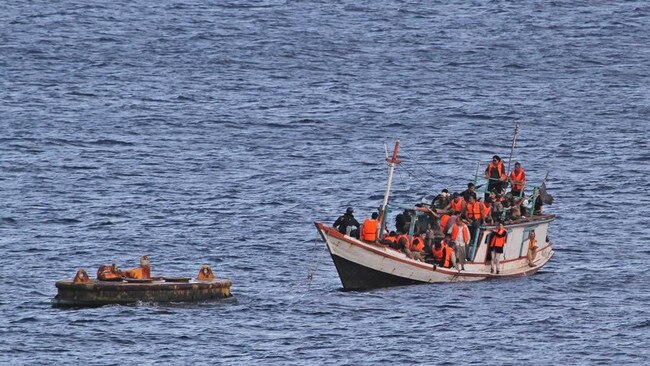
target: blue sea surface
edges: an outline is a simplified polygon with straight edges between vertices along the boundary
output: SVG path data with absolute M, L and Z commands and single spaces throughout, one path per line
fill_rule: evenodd
M 164 1 L 52 2 L 19 0 L 0 3 L 0 365 L 212 364 L 245 365 L 434 365 L 646 365 L 650 363 L 650 256 L 649 197 L 645 192 L 650 166 L 650 6 L 647 1 L 302 1 L 294 0 L 187 2 Z M 459 192 L 496 153 L 508 159 L 515 123 L 521 126 L 513 159 L 522 163 L 531 184 L 539 184 L 548 172 L 547 186 L 556 201 L 544 210 L 558 215 L 549 232 L 557 254 L 537 275 L 518 279 L 402 287 L 363 292 L 344 292 L 332 261 L 312 222 L 331 223 L 351 205 L 360 221 L 380 205 L 386 185 L 385 147 L 400 139 L 402 164 L 396 170 L 391 205 L 404 208 L 445 188 Z M 233 299 L 214 304 L 148 304 L 65 310 L 52 307 L 56 280 L 72 278 L 79 267 L 93 271 L 106 262 L 134 268 L 145 253 L 150 258 L 153 274 L 192 276 L 207 262 L 219 276 L 233 280 Z

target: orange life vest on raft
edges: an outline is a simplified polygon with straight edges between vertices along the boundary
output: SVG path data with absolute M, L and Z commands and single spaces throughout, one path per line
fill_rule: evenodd
M 116 265 L 103 265 L 101 266 L 100 266 L 97 272 L 97 279 L 102 280 L 111 280 L 120 279 L 121 275 Z
M 506 242 L 507 238 L 507 230 L 504 228 L 500 230 L 493 230 L 492 237 L 490 243 L 490 247 L 503 248 Z
M 361 235 L 361 239 L 365 241 L 373 242 L 377 240 L 377 236 L 379 221 L 371 219 L 366 219 L 363 224 L 363 227 Z

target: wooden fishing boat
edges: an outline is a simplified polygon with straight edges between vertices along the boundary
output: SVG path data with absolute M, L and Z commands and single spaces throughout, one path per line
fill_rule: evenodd
M 59 291 L 53 300 L 53 305 L 59 307 L 90 307 L 114 304 L 155 303 L 202 302 L 224 299 L 232 296 L 230 289 L 232 284 L 230 280 L 216 278 L 209 266 L 203 265 L 196 278 L 184 277 L 167 277 L 163 276 L 151 277 L 147 274 L 138 278 L 130 278 L 123 275 L 121 271 L 114 273 L 118 274 L 110 278 L 104 277 L 96 279 L 89 279 L 85 270 L 80 269 L 74 279 L 57 281 L 55 285 Z M 98 272 L 98 278 L 101 270 L 112 266 L 102 266 Z
M 476 281 L 493 278 L 515 277 L 533 275 L 553 257 L 553 245 L 548 239 L 549 224 L 555 219 L 555 215 L 540 214 L 504 223 L 508 234 L 503 250 L 503 257 L 496 271 L 492 271 L 489 259 L 490 254 L 489 243 L 494 225 L 483 225 L 477 228 L 477 232 L 469 246 L 468 259 L 463 270 L 438 266 L 429 261 L 414 260 L 404 252 L 379 243 L 378 241 L 368 242 L 340 233 L 337 229 L 318 222 L 314 222 L 331 255 L 344 289 L 349 290 L 366 290 L 376 288 L 426 283 Z M 387 158 L 389 165 L 389 177 L 388 186 L 380 212 L 380 217 L 385 220 L 388 199 L 394 166 L 400 161 L 397 159 L 398 141 L 395 146 L 392 158 Z M 538 239 L 536 251 L 529 253 L 529 238 L 532 231 Z M 409 238 L 413 233 L 413 226 L 416 220 L 412 220 Z M 379 231 L 384 232 L 384 220 Z

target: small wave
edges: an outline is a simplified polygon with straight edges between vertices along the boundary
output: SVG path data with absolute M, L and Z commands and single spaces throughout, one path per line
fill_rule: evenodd
M 134 144 L 130 142 L 123 141 L 111 139 L 101 139 L 94 141 L 90 142 L 90 144 L 100 146 L 134 146 Z
M 1 218 L 0 219 L 0 224 L 16 225 L 17 224 L 16 220 L 10 217 L 3 217 Z
M 51 224 L 70 225 L 77 224 L 82 222 L 83 221 L 76 219 L 64 218 L 62 219 L 53 219 L 47 220 L 43 223 L 47 224 Z

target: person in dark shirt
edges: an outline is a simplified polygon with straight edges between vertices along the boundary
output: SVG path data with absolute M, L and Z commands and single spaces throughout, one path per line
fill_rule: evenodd
M 471 182 L 466 186 L 468 187 L 465 191 L 461 192 L 461 194 L 466 202 L 470 202 L 469 201 L 470 196 L 474 197 L 475 200 L 478 200 L 477 195 L 475 189 L 475 184 Z
M 333 227 L 337 228 L 340 233 L 352 236 L 358 239 L 359 233 L 359 229 L 360 225 L 358 221 L 354 217 L 353 212 L 354 212 L 352 207 L 348 207 L 345 214 L 341 216 L 334 222 Z M 347 232 L 349 227 L 356 227 L 356 229 Z
M 448 191 L 448 189 L 444 188 L 446 189 L 442 189 L 441 193 L 436 196 L 432 201 L 431 206 L 432 208 L 441 209 L 445 208 L 450 202 L 451 201 L 451 197 Z

